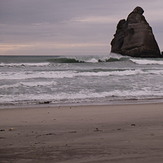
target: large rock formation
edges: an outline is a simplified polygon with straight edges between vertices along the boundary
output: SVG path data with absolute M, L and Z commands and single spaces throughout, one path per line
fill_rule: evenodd
M 132 56 L 133 57 L 152 58 L 157 58 L 162 57 L 159 48 L 152 31 L 152 28 L 151 28 L 143 15 L 144 11 L 141 7 L 136 7 L 128 16 L 127 20 L 124 19 L 120 20 L 117 26 L 117 29 L 113 39 L 111 42 L 111 52 L 118 53 L 122 55 Z

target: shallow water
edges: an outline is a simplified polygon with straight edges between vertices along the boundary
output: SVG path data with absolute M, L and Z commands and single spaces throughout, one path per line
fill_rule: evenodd
M 0 57 L 0 105 L 3 106 L 5 105 L 36 104 L 47 102 L 52 104 L 85 103 L 113 103 L 117 101 L 136 100 L 155 100 L 163 98 L 163 89 L 162 85 L 163 81 L 163 59 L 143 59 L 127 57 L 115 54 L 111 54 L 107 56 L 68 56 L 64 57 L 58 56 L 24 56 Z

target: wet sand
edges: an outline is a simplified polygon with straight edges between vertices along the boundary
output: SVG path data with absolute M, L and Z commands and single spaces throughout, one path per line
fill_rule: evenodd
M 130 105 L 96 106 L 73 106 L 49 107 L 46 104 L 45 107 L 28 108 L 0 109 L 0 163 L 78 163 L 163 163 L 163 104 L 128 104 Z

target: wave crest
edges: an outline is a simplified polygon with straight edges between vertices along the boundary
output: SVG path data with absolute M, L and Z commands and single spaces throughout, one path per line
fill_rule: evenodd
M 130 59 L 132 62 L 140 65 L 163 65 L 163 60 L 162 59 L 158 60 L 154 59 Z
M 0 67 L 42 67 L 47 66 L 50 64 L 48 62 L 44 62 L 42 63 L 0 63 Z

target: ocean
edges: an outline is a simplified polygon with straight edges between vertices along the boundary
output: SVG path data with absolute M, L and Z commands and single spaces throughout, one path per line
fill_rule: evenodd
M 89 104 L 111 104 L 127 102 L 137 102 L 156 101 L 158 100 L 163 102 L 163 59 L 147 59 L 127 57 L 112 53 L 106 56 L 0 56 L 0 107 L 9 106 L 36 105 L 46 104 L 50 105 Z

